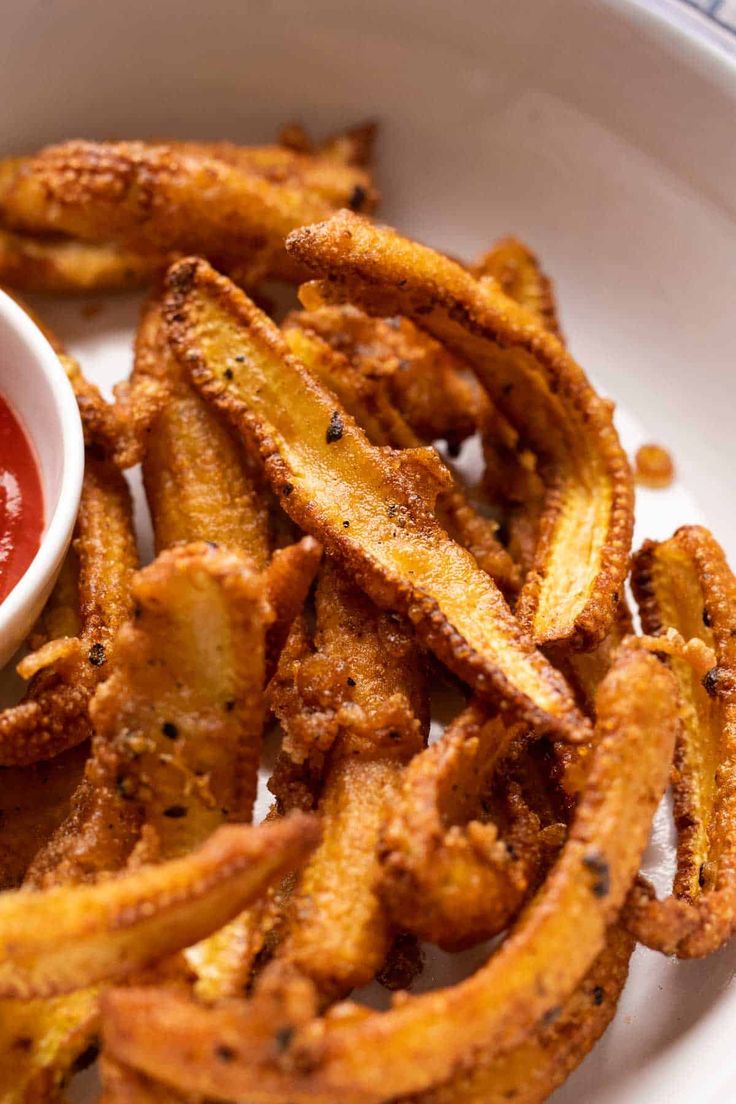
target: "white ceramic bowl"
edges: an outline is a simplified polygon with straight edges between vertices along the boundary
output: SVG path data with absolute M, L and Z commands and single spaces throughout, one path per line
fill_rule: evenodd
M 736 564 L 733 293 L 736 288 L 736 69 L 726 50 L 729 39 L 695 10 L 701 0 L 461 0 L 259 0 L 128 0 L 124 5 L 85 0 L 1 0 L 0 75 L 0 152 L 26 149 L 69 136 L 176 135 L 268 141 L 285 121 L 298 117 L 319 134 L 369 116 L 381 122 L 379 175 L 385 220 L 459 255 L 474 256 L 497 235 L 515 232 L 537 249 L 557 284 L 564 328 L 576 356 L 602 389 L 619 402 L 619 426 L 629 449 L 648 437 L 673 449 L 680 477 L 671 491 L 639 494 L 637 539 L 668 535 L 680 523 L 703 520 L 710 524 Z M 719 1104 L 736 1100 L 733 1042 L 736 1025 L 736 945 L 701 963 L 678 963 L 638 950 L 616 1021 L 588 1060 L 555 1097 L 555 1104 Z M 77 303 L 39 302 L 38 308 L 70 343 L 94 379 L 106 386 L 128 374 L 138 299 L 123 297 L 86 319 Z M 430 972 L 434 980 L 453 977 L 448 965 L 435 955 Z M 667 835 L 660 823 L 654 843 Z
M 40 547 L 26 571 L 0 605 L 0 665 L 8 661 L 20 645 L 40 612 L 53 585 L 72 534 L 79 503 L 84 463 L 84 451 L 80 418 L 72 389 L 55 353 L 44 336 L 23 310 L 6 293 L 0 292 L 0 392 L 20 421 L 34 449 L 40 472 L 44 503 L 44 525 Z

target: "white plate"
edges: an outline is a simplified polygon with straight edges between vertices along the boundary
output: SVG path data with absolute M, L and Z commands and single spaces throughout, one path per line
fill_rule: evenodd
M 671 492 L 640 494 L 638 536 L 665 536 L 678 524 L 705 517 L 736 561 L 736 512 L 731 508 L 736 442 L 732 428 L 736 267 L 736 69 L 714 35 L 697 39 L 684 32 L 698 20 L 671 0 L 656 0 L 656 12 L 628 0 L 516 0 L 341 3 L 336 0 L 208 0 L 135 0 L 113 5 L 86 0 L 4 0 L 0 52 L 0 149 L 13 150 L 68 136 L 163 135 L 269 139 L 283 121 L 299 116 L 319 133 L 368 116 L 382 121 L 380 178 L 386 219 L 452 252 L 473 255 L 499 234 L 514 231 L 533 244 L 556 279 L 565 327 L 575 353 L 597 383 L 627 411 L 619 421 L 629 447 L 647 437 L 672 447 L 681 479 Z M 555 1097 L 556 1104 L 705 1104 L 736 1099 L 731 1053 L 736 1025 L 735 946 L 702 963 L 680 964 L 638 951 L 616 1023 L 583 1067 Z M 109 301 L 91 318 L 76 304 L 42 306 L 94 378 L 107 384 L 128 373 L 134 301 Z

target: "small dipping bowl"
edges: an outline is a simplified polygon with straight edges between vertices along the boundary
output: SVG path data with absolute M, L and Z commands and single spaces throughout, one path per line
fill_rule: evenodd
M 45 603 L 55 582 L 72 535 L 79 505 L 84 467 L 84 450 L 82 428 L 74 393 L 61 364 L 50 344 L 32 320 L 10 296 L 0 291 L 0 394 L 20 423 L 35 454 L 43 495 L 44 518 L 40 546 L 25 572 L 0 604 L 0 667 L 6 664 L 24 641 Z

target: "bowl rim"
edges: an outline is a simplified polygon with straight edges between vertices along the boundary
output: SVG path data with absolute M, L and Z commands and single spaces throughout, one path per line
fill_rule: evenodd
M 10 630 L 13 623 L 22 618 L 25 610 L 37 603 L 43 592 L 58 570 L 71 538 L 79 507 L 85 463 L 82 423 L 73 389 L 56 352 L 34 321 L 10 295 L 0 289 L 0 316 L 19 336 L 36 364 L 57 412 L 61 434 L 62 470 L 58 499 L 52 513 L 44 518 L 44 526 L 39 548 L 24 573 L 0 605 L 0 640 Z M 34 449 L 35 443 L 29 431 L 23 426 Z

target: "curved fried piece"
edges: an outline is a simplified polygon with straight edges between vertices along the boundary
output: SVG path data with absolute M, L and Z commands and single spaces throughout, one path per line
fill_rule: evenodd
M 717 542 L 705 528 L 690 526 L 679 529 L 672 539 L 661 543 L 647 542 L 635 557 L 632 580 L 644 631 L 657 636 L 675 628 L 685 640 L 698 640 L 715 652 L 715 666 L 704 675 L 683 658 L 673 656 L 668 659 L 677 680 L 682 706 L 682 726 L 676 749 L 672 785 L 675 824 L 678 832 L 677 865 L 672 896 L 658 901 L 644 891 L 636 893 L 626 919 L 636 938 L 657 950 L 682 957 L 701 957 L 719 948 L 736 928 L 736 840 L 733 833 L 736 814 L 736 641 L 732 633 L 736 619 L 736 581 Z
M 305 661 L 290 668 L 291 692 L 285 695 L 283 682 L 272 695 L 272 706 L 281 720 L 287 749 L 305 739 L 298 722 L 308 718 L 314 728 L 320 715 L 325 733 L 310 734 L 317 743 L 332 739 L 317 807 L 323 821 L 323 839 L 300 875 L 286 907 L 286 933 L 278 951 L 278 960 L 313 980 L 322 994 L 332 999 L 368 982 L 382 965 L 391 941 L 392 929 L 374 887 L 378 876 L 377 843 L 383 820 L 398 793 L 403 766 L 421 746 L 430 721 L 422 664 L 408 626 L 396 617 L 381 612 L 336 566 L 328 562 L 322 569 L 316 592 L 316 625 L 314 650 Z M 310 677 L 303 672 L 310 665 L 319 669 L 319 713 L 311 713 L 314 703 L 308 692 Z
M 281 146 L 241 146 L 227 141 L 205 142 L 168 141 L 164 143 L 184 155 L 220 160 L 247 173 L 259 175 L 272 184 L 285 185 L 306 193 L 313 193 L 334 208 L 345 207 L 368 214 L 375 209 L 378 199 L 371 174 L 364 168 L 340 158 L 294 150 Z
M 316 823 L 300 813 L 288 818 L 255 827 L 235 825 L 219 828 L 197 852 L 159 865 L 147 866 L 92 885 L 63 886 L 39 892 L 0 894 L 0 945 L 4 954 L 0 966 L 0 994 L 20 998 L 61 994 L 106 979 L 121 978 L 205 936 L 229 920 L 304 857 L 314 845 L 318 836 Z
M 211 1033 L 207 1030 L 200 1042 L 196 1024 L 201 1012 L 207 1017 L 207 1009 L 170 989 L 159 986 L 110 988 L 102 996 L 104 1055 L 159 1081 L 157 1070 L 145 1071 L 135 1062 L 128 1062 L 123 1054 L 129 1050 L 135 1053 L 140 1047 L 141 1037 L 151 1029 L 157 1034 L 165 1023 L 160 1041 L 162 1045 L 169 1031 L 178 1040 L 192 1028 L 186 1072 L 182 1066 L 183 1077 L 169 1078 L 164 1058 L 160 1080 L 165 1089 L 175 1089 L 194 1094 L 201 1100 L 200 1082 L 210 1080 L 213 1062 L 221 1075 L 216 1094 L 217 1099 L 231 1099 L 229 1067 L 265 1053 L 274 1056 L 284 1052 L 295 1025 L 307 1022 L 315 1014 L 314 990 L 305 979 L 297 980 L 285 988 L 274 974 L 274 984 L 263 984 L 251 1000 L 222 1000 L 216 1006 L 221 1013 L 221 1021 L 227 1023 L 214 1046 Z M 248 1099 L 262 1099 L 259 1090 Z M 187 1074 L 192 1077 L 184 1085 Z
M 377 315 L 401 313 L 425 329 L 473 367 L 494 405 L 517 429 L 537 456 L 547 493 L 535 559 L 517 605 L 517 614 L 539 644 L 569 640 L 579 647 L 592 647 L 607 634 L 626 575 L 633 522 L 633 493 L 630 469 L 613 425 L 610 405 L 597 395 L 578 366 L 555 337 L 542 329 L 527 310 L 518 306 L 489 281 L 479 282 L 454 262 L 387 229 L 375 227 L 348 212 L 341 212 L 326 223 L 295 231 L 288 239 L 287 250 L 301 263 L 329 278 L 307 292 L 307 303 L 351 301 Z
M 285 323 L 284 335 L 291 351 L 334 395 L 362 427 L 373 444 L 401 449 L 422 447 L 423 442 L 404 418 L 384 389 L 374 387 L 371 378 L 309 327 L 310 312 L 292 315 Z M 472 506 L 460 483 L 456 481 L 448 469 L 448 488 L 438 494 L 435 509 L 438 519 L 450 536 L 473 554 L 480 565 L 506 594 L 518 590 L 520 575 L 517 567 L 498 539 L 496 522 L 479 514 Z
M 21 765 L 46 759 L 88 739 L 91 733 L 86 709 L 93 691 L 107 673 L 105 665 L 114 634 L 131 613 L 130 584 L 137 562 L 129 492 L 121 474 L 111 465 L 88 457 L 74 544 L 79 561 L 79 614 L 81 629 L 79 637 L 47 643 L 40 651 L 24 659 L 18 669 L 26 677 L 34 676 L 24 701 L 0 713 L 0 764 Z
M 116 783 L 124 798 L 142 806 L 144 822 L 155 830 L 163 857 L 182 855 L 206 838 L 224 820 L 250 820 L 255 793 L 262 734 L 266 628 L 272 616 L 263 579 L 237 554 L 195 543 L 164 552 L 135 578 L 133 590 L 137 616 L 117 636 L 114 670 L 95 695 L 90 710 L 98 742 L 115 765 Z
M 612 1020 L 628 974 L 629 961 L 635 942 L 623 927 L 616 925 L 609 930 L 605 947 L 578 988 L 566 1002 L 552 1024 L 538 1026 L 530 1039 L 489 1062 L 481 1058 L 470 1068 L 438 1088 L 403 1100 L 402 1104 L 501 1104 L 542 1104 L 585 1058 Z
M 550 279 L 542 269 L 537 257 L 524 243 L 514 237 L 506 237 L 498 241 L 471 266 L 471 271 L 478 280 L 488 276 L 495 280 L 506 295 L 533 313 L 544 329 L 562 339 L 553 287 Z
M 247 265 L 261 276 L 298 278 L 299 268 L 285 255 L 283 245 L 287 233 L 303 223 L 327 216 L 333 208 L 315 193 L 289 185 L 270 183 L 262 175 L 227 164 L 220 159 L 192 156 L 165 145 L 154 146 L 139 142 L 98 142 L 72 141 L 45 149 L 22 161 L 16 172 L 0 182 L 0 218 L 9 228 L 33 233 L 59 231 L 90 242 L 114 242 L 127 249 L 155 257 L 168 252 L 198 251 Z
M 146 286 L 166 267 L 166 258 L 146 257 L 111 244 L 81 242 L 70 238 L 33 236 L 0 229 L 0 282 L 23 292 L 44 292 L 58 294 L 78 294 L 92 291 L 103 292 L 131 290 Z
M 57 997 L 32 1000 L 0 1000 L 0 1097 L 5 1104 L 44 1104 L 61 1099 L 64 1086 L 70 1073 L 82 1068 L 94 1059 L 96 1053 L 95 1034 L 98 1023 L 98 993 L 95 987 Z
M 145 442 L 143 477 L 154 529 L 156 549 L 160 551 L 182 541 L 209 540 L 248 555 L 259 569 L 265 568 L 268 560 L 268 515 L 253 475 L 249 470 L 242 446 L 222 420 L 184 379 L 170 348 L 162 325 L 160 300 L 153 296 L 145 306 L 136 340 L 134 382 L 149 379 L 162 383 L 169 389 L 171 397 L 154 422 Z
M 395 406 L 423 443 L 443 438 L 455 448 L 476 430 L 484 405 L 476 384 L 463 376 L 463 366 L 437 342 L 405 318 L 373 318 L 351 306 L 325 306 L 312 311 L 294 313 L 286 324 L 297 325 L 316 334 L 347 359 L 354 369 Z
M 568 687 L 521 631 L 497 588 L 468 552 L 447 538 L 424 501 L 432 482 L 445 481 L 432 459 L 434 452 L 407 452 L 390 456 L 372 446 L 354 421 L 288 351 L 280 332 L 236 287 L 200 260 L 186 260 L 171 269 L 165 315 L 179 360 L 188 366 L 197 387 L 238 426 L 263 459 L 269 481 L 292 520 L 323 542 L 325 549 L 354 574 L 359 584 L 379 606 L 390 606 L 408 615 L 420 639 L 482 694 L 494 694 L 541 729 L 574 740 L 585 739 L 588 725 L 573 705 Z
M 491 502 L 505 504 L 505 526 L 509 551 L 525 575 L 533 566 L 545 496 L 545 487 L 537 468 L 537 459 L 518 431 L 490 402 L 481 419 L 482 438 L 485 466 L 483 481 L 486 493 Z M 559 327 L 555 298 L 551 282 L 541 268 L 536 257 L 524 244 L 513 238 L 505 238 L 496 243 L 470 270 L 479 279 L 485 276 L 494 278 L 507 296 L 532 312 L 541 326 L 565 342 Z
M 412 760 L 404 775 L 400 792 L 390 811 L 381 844 L 381 897 L 397 925 L 447 949 L 471 945 L 502 932 L 516 913 L 540 870 L 539 846 L 528 838 L 523 843 L 513 835 L 502 838 L 495 822 L 476 819 L 489 794 L 496 766 L 520 729 L 506 724 L 499 718 L 491 718 L 481 703 L 471 703 L 455 720 L 440 739 Z
M 637 870 L 653 814 L 665 785 L 678 722 L 671 673 L 654 658 L 634 645 L 624 645 L 598 694 L 598 739 L 587 788 L 577 808 L 567 842 L 541 890 L 522 915 L 504 944 L 474 976 L 452 987 L 398 1001 L 387 1013 L 374 1012 L 348 1003 L 294 1032 L 280 1052 L 235 1053 L 225 1066 L 215 1058 L 218 1042 L 233 1035 L 236 1022 L 246 1023 L 249 1008 L 199 1008 L 175 995 L 138 1031 L 128 1021 L 135 1002 L 122 992 L 106 1003 L 105 1039 L 115 1057 L 171 1085 L 240 1102 L 258 1100 L 377 1102 L 429 1088 L 446 1080 L 482 1053 L 486 1062 L 525 1040 L 537 1022 L 555 1019 L 605 946 L 607 929 L 616 917 Z
M 296 625 L 269 693 L 270 705 L 284 729 L 283 749 L 296 764 L 306 761 L 312 751 L 327 752 L 339 737 L 343 743 L 353 740 L 360 751 L 360 742 L 383 750 L 403 741 L 416 749 L 428 728 L 429 718 L 422 669 L 409 628 L 397 615 L 381 611 L 329 560 L 322 568 L 315 594 L 315 633 L 311 640 L 303 621 Z

